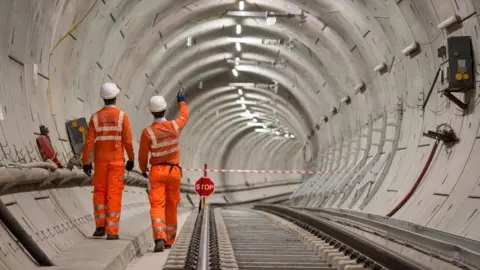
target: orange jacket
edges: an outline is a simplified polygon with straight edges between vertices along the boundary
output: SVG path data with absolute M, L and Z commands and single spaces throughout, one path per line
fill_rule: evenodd
M 91 116 L 89 124 L 88 133 L 84 147 L 82 160 L 84 165 L 90 163 L 90 154 L 93 147 L 94 149 L 94 162 L 100 162 L 119 161 L 124 162 L 124 149 L 127 151 L 128 159 L 132 161 L 134 160 L 134 155 L 132 141 L 132 134 L 129 121 L 127 114 L 113 106 L 106 106 Z
M 139 167 L 142 173 L 146 172 L 148 163 L 148 155 L 151 151 L 150 165 L 164 163 L 179 164 L 180 158 L 178 137 L 179 138 L 181 132 L 188 121 L 189 111 L 188 113 L 188 108 L 185 102 L 180 102 L 179 117 L 173 121 L 168 121 L 165 119 L 156 119 L 154 123 L 149 127 L 144 129 L 140 141 L 140 145 L 138 161 L 139 161 Z

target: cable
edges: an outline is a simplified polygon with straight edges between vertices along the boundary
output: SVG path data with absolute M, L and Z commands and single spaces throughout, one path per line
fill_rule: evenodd
M 432 149 L 425 165 L 424 166 L 422 171 L 414 184 L 407 195 L 402 199 L 398 205 L 387 214 L 387 217 L 391 217 L 398 211 L 407 203 L 418 187 L 425 175 L 432 161 L 437 149 L 439 141 L 437 140 L 436 140 Z
M 87 12 L 78 23 L 68 30 L 66 34 L 62 37 L 60 39 L 54 46 L 52 50 L 49 55 L 48 62 L 48 77 L 49 77 L 48 81 L 47 96 L 50 109 L 51 115 L 54 118 L 53 121 L 58 136 L 60 137 L 60 135 L 57 123 L 55 117 L 57 116 L 54 112 L 52 101 L 51 86 L 51 79 L 52 81 L 51 72 L 51 59 L 56 49 L 60 43 L 64 41 L 67 36 L 71 35 L 71 33 L 83 23 L 86 18 L 91 12 L 98 2 L 98 0 L 96 0 L 92 5 Z M 60 143 L 65 152 L 67 151 L 63 143 Z

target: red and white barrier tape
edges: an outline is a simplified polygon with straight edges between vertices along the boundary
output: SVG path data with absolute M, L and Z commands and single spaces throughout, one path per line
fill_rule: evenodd
M 340 172 L 336 172 L 330 171 L 329 172 L 323 171 L 303 171 L 281 170 L 247 170 L 225 169 L 209 169 L 203 170 L 205 169 L 191 168 L 183 168 L 184 171 L 202 172 L 206 171 L 207 172 L 225 172 L 246 173 L 259 173 L 268 174 L 266 173 L 273 174 L 311 174 L 309 175 L 318 174 L 335 174 Z

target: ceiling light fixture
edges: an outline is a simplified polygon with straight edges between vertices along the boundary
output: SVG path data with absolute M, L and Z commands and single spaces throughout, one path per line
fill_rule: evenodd
M 257 123 L 259 121 L 255 118 L 254 117 L 253 122 Z
M 240 105 L 242 106 L 242 109 L 246 109 L 246 105 L 244 104 Z
M 239 1 L 239 10 L 243 11 L 245 7 L 245 2 L 243 1 Z
M 244 94 L 243 93 L 242 89 L 238 89 L 238 94 L 240 95 Z
M 238 41 L 236 44 L 236 50 L 240 52 L 241 50 L 241 45 Z
M 296 137 L 294 135 L 290 135 L 290 138 L 294 139 Z
M 238 24 L 236 26 L 236 34 L 238 34 L 238 35 L 242 33 L 242 25 Z
M 193 43 L 193 40 L 191 36 L 188 36 L 187 38 L 186 45 L 189 47 L 191 47 Z
M 237 70 L 236 69 L 232 69 L 232 72 L 235 77 L 237 77 L 239 75 Z
M 270 129 L 255 129 L 255 132 L 264 133 L 269 133 L 270 131 Z
M 248 114 L 249 116 L 250 112 L 249 110 L 248 110 L 246 110 L 246 114 Z

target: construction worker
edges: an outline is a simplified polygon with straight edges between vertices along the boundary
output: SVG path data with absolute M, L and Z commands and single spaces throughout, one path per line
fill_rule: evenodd
M 180 91 L 177 95 L 177 100 L 179 104 L 179 117 L 173 121 L 167 121 L 164 116 L 167 105 L 165 99 L 161 96 L 155 96 L 150 99 L 149 108 L 155 119 L 153 124 L 149 127 L 143 130 L 140 142 L 139 157 L 139 167 L 142 173 L 146 176 L 148 161 L 148 154 L 151 153 L 150 162 L 151 167 L 149 177 L 150 187 L 149 196 L 151 207 L 150 213 L 155 244 L 154 252 L 161 252 L 166 248 L 170 248 L 175 241 L 177 225 L 177 206 L 180 201 L 180 185 L 182 174 L 182 170 L 179 165 L 180 157 L 178 140 L 181 132 L 188 120 L 188 108 L 184 101 L 185 97 Z
M 118 235 L 124 185 L 124 165 L 125 161 L 124 152 L 124 148 L 128 156 L 128 160 L 125 166 L 126 171 L 131 171 L 134 166 L 134 155 L 132 143 L 132 134 L 129 121 L 127 114 L 115 107 L 117 97 L 120 91 L 117 85 L 113 83 L 107 82 L 102 87 L 100 93 L 101 98 L 104 100 L 105 106 L 91 116 L 89 123 L 88 133 L 83 151 L 82 161 L 84 173 L 91 177 L 92 169 L 92 165 L 90 162 L 90 154 L 93 147 L 94 149 L 94 165 L 95 173 L 92 180 L 94 188 L 93 199 L 96 228 L 93 237 L 101 237 L 107 234 L 107 240 L 114 240 L 119 239 Z

